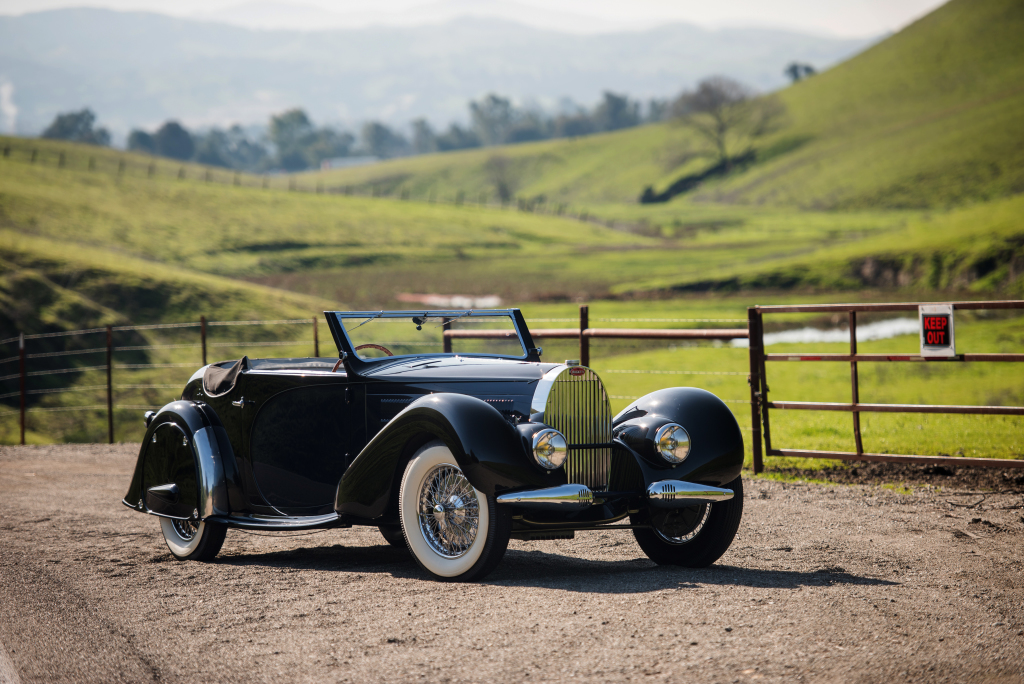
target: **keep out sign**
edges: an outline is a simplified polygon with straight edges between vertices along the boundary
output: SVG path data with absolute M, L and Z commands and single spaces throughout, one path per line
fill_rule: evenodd
M 948 357 L 955 356 L 953 308 L 951 304 L 919 305 L 920 331 L 920 351 L 922 357 Z

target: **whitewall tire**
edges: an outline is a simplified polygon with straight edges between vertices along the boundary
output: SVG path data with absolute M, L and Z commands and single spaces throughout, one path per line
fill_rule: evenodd
M 198 560 L 203 561 L 212 560 L 221 549 L 226 535 L 226 526 L 217 524 L 200 522 L 196 523 L 190 520 L 179 520 L 161 517 L 160 522 L 164 539 L 172 555 L 179 560 Z
M 495 567 L 506 550 L 511 530 L 511 517 L 496 504 L 494 498 L 474 488 L 462 472 L 448 447 L 440 442 L 432 442 L 419 449 L 409 462 L 403 475 L 399 498 L 400 519 L 406 542 L 414 558 L 422 568 L 439 579 L 469 581 L 481 578 Z

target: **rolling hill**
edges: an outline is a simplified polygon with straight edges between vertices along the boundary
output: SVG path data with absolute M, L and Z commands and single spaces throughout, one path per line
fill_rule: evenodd
M 1012 0 L 954 0 L 909 27 L 842 64 L 779 92 L 788 109 L 788 124 L 763 143 L 756 164 L 728 178 L 707 183 L 676 203 L 681 214 L 689 202 L 778 206 L 802 209 L 939 208 L 1014 194 L 1024 190 L 1024 45 L 1024 6 Z M 697 171 L 710 163 L 692 155 L 698 144 L 687 131 L 671 123 L 598 136 L 397 160 L 366 167 L 325 172 L 319 176 L 326 182 L 391 193 L 453 197 L 460 191 L 471 197 L 491 190 L 486 164 L 493 156 L 507 157 L 521 196 L 594 208 L 611 203 L 634 203 L 645 185 L 663 187 L 679 176 Z M 630 215 L 642 218 L 649 209 L 636 206 Z

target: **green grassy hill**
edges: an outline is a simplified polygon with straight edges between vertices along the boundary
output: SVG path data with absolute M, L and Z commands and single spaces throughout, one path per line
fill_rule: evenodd
M 1013 0 L 954 0 L 895 35 L 839 66 L 780 92 L 788 110 L 788 124 L 760 147 L 760 162 L 733 177 L 705 184 L 691 198 L 698 201 L 811 208 L 909 208 L 942 207 L 1024 191 L 1024 33 L 1024 5 Z M 670 123 L 597 136 L 396 160 L 370 166 L 315 174 L 322 182 L 382 193 L 452 198 L 462 191 L 469 199 L 493 192 L 486 167 L 488 160 L 503 156 L 523 198 L 544 197 L 547 203 L 592 207 L 609 203 L 634 203 L 645 185 L 662 188 L 676 178 L 711 164 L 692 155 L 699 145 L 684 129 Z M 636 207 L 633 216 L 644 217 L 646 208 Z

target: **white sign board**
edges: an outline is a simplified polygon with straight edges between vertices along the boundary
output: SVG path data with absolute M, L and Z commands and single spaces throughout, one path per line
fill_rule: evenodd
M 930 304 L 919 306 L 920 334 L 920 356 L 925 357 L 951 357 L 956 356 L 955 348 L 953 304 Z

